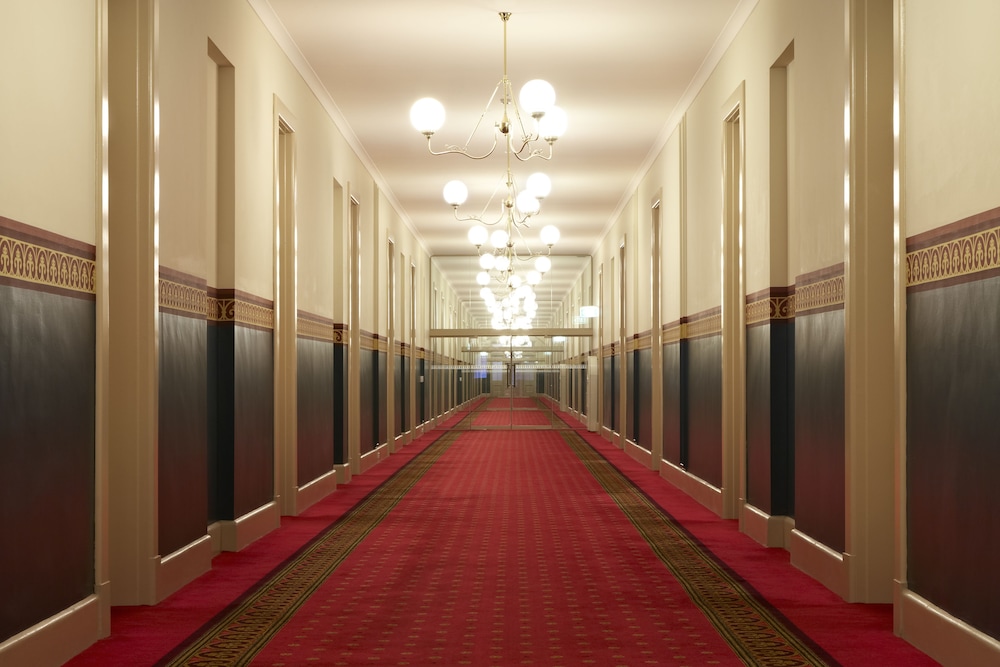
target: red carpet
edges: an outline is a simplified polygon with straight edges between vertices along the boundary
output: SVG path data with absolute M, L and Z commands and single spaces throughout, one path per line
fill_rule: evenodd
M 847 605 L 790 566 L 784 550 L 765 550 L 737 532 L 733 523 L 719 520 L 606 442 L 584 432 L 567 440 L 557 431 L 454 432 L 436 443 L 423 437 L 297 518 L 284 519 L 282 528 L 237 554 L 220 554 L 211 572 L 154 608 L 113 609 L 113 635 L 70 663 L 74 665 L 146 665 L 183 652 L 177 646 L 260 580 L 274 579 L 263 601 L 244 595 L 240 617 L 175 664 L 247 664 L 290 665 L 557 665 L 762 664 L 927 665 L 936 664 L 891 634 L 891 610 L 886 606 Z M 310 568 L 317 561 L 314 583 L 296 583 L 304 592 L 291 595 L 289 583 L 308 576 L 273 579 L 277 566 Z M 296 600 L 265 623 L 273 597 Z M 705 605 L 722 587 L 726 607 Z M 683 572 L 684 586 L 670 573 Z

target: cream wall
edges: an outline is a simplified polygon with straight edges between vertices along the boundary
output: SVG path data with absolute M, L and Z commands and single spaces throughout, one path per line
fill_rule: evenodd
M 595 261 L 608 263 L 625 231 L 636 241 L 630 242 L 633 286 L 629 334 L 650 329 L 648 281 L 633 277 L 648 266 L 639 249 L 651 247 L 651 202 L 659 192 L 661 199 L 661 320 L 665 323 L 721 305 L 723 123 L 733 96 L 744 83 L 745 104 L 741 118 L 744 133 L 745 187 L 746 291 L 753 292 L 767 287 L 793 284 L 796 276 L 840 263 L 844 255 L 844 112 L 846 76 L 845 9 L 842 0 L 780 0 L 760 3 L 700 91 L 643 178 L 628 210 L 616 219 L 595 254 Z M 788 68 L 789 117 L 787 135 L 795 138 L 788 150 L 789 228 L 776 251 L 787 255 L 774 276 L 770 229 L 770 69 L 793 41 L 795 58 Z M 615 333 L 606 327 L 605 337 Z
M 345 323 L 349 321 L 350 199 L 358 201 L 360 220 L 361 305 L 359 327 L 364 331 L 384 333 L 388 324 L 387 309 L 386 243 L 391 236 L 396 243 L 397 260 L 401 252 L 409 261 L 424 251 L 388 201 L 380 195 L 373 179 L 329 115 L 265 29 L 248 3 L 235 1 L 206 3 L 195 0 L 179 0 L 160 4 L 160 98 L 161 102 L 160 167 L 160 264 L 199 276 L 214 275 L 212 193 L 207 191 L 209 142 L 214 136 L 208 114 L 214 83 L 207 42 L 211 40 L 235 69 L 236 185 L 236 288 L 266 298 L 273 298 L 275 131 L 278 114 L 291 126 L 295 155 L 295 194 L 297 309 Z
M 997 72 L 1000 50 L 996 30 L 1000 22 L 1000 4 L 991 0 L 958 0 L 948 3 L 906 0 L 902 3 L 905 17 L 905 30 L 903 46 L 904 174 L 905 235 L 911 236 L 1000 206 L 1000 189 L 997 184 L 997 156 L 1000 152 L 1000 133 L 997 128 L 997 119 L 1000 115 L 1000 89 Z
M 97 225 L 94 218 L 99 214 L 98 137 L 98 26 L 97 3 L 74 0 L 55 0 L 43 3 L 26 2 L 6 3 L 0 23 L 0 170 L 0 215 L 14 220 L 96 245 Z

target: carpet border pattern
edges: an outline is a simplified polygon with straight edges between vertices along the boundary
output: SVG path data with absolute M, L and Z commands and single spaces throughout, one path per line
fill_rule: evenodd
M 196 665 L 200 667 L 246 665 L 257 655 L 351 552 L 389 513 L 462 433 L 453 431 L 443 434 L 423 451 L 369 494 L 329 528 L 316 537 L 243 596 L 218 615 L 157 663 L 162 666 Z
M 747 665 L 776 667 L 825 666 L 833 667 L 838 664 L 833 658 L 798 634 L 791 624 L 724 566 L 626 476 L 576 432 L 561 432 L 565 441 L 604 489 L 615 501 L 692 600 L 738 657 Z

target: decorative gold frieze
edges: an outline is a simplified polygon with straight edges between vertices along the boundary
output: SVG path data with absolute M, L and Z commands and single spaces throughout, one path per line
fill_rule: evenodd
M 686 337 L 693 338 L 721 333 L 722 327 L 722 320 L 721 313 L 715 313 L 687 323 L 687 328 Z
M 746 305 L 746 324 L 751 325 L 773 320 L 792 319 L 795 315 L 795 294 L 784 296 L 771 296 L 754 301 Z
M 39 285 L 95 295 L 96 262 L 92 259 L 81 257 L 62 251 L 44 247 L 27 241 L 0 235 L 0 276 Z
M 274 313 L 273 308 L 260 304 L 256 304 L 240 298 L 227 295 L 221 297 L 207 296 L 207 320 L 218 322 L 229 322 L 273 330 L 274 326 Z
M 208 298 L 206 289 L 168 280 L 161 277 L 158 283 L 158 301 L 160 309 L 193 314 L 202 317 L 208 317 Z
M 949 279 L 964 278 L 981 272 L 1000 269 L 1000 229 L 995 228 L 978 232 L 908 252 L 906 258 L 906 278 L 908 287 Z
M 633 336 L 626 341 L 626 351 L 629 352 L 651 348 L 652 340 L 651 333 L 647 331 Z
M 808 284 L 796 285 L 794 300 L 794 313 L 799 314 L 814 310 L 838 307 L 844 305 L 844 277 L 843 274 Z
M 334 342 L 334 326 L 332 322 L 319 320 L 307 317 L 299 317 L 297 320 L 297 332 L 299 336 L 323 341 Z
M 274 329 L 274 312 L 273 308 L 236 299 L 234 305 L 234 321 L 237 323 L 267 329 Z
M 208 320 L 212 321 L 221 322 L 234 321 L 235 317 L 235 299 L 231 298 L 219 298 L 208 296 L 207 316 Z
M 664 326 L 662 332 L 662 344 L 670 344 L 677 343 L 687 336 L 687 324 L 675 322 Z

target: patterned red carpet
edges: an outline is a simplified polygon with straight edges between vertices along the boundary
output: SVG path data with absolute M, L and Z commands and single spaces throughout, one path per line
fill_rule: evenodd
M 890 616 L 880 609 L 844 604 L 776 556 L 750 559 L 748 580 L 723 563 L 705 545 L 739 560 L 746 549 L 764 552 L 722 522 L 702 515 L 657 477 L 593 436 L 570 431 L 452 432 L 418 441 L 244 552 L 220 555 L 212 572 L 155 608 L 116 611 L 112 635 L 72 663 L 82 665 L 190 664 L 195 665 L 673 665 L 917 665 L 933 663 L 891 634 Z M 704 534 L 698 538 L 665 511 L 669 501 Z M 757 591 L 771 587 L 781 596 L 777 606 L 765 601 Z

